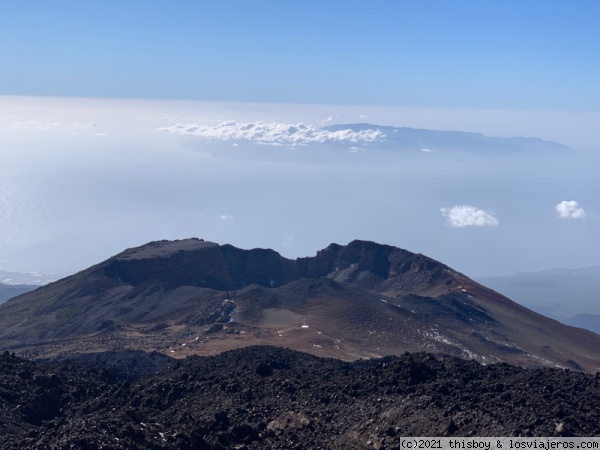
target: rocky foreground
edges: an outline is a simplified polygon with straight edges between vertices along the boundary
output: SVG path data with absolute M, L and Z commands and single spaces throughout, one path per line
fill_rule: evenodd
M 471 361 L 422 353 L 349 363 L 333 359 L 325 359 L 286 349 L 258 346 L 226 352 L 213 357 L 190 357 L 180 362 L 155 353 L 129 352 L 95 355 L 57 362 L 36 363 L 19 358 L 6 352 L 0 356 L 0 448 L 7 449 L 241 449 L 353 449 L 360 448 L 397 449 L 399 436 L 557 436 L 600 436 L 600 376 L 555 369 L 524 369 L 504 364 L 483 366 Z

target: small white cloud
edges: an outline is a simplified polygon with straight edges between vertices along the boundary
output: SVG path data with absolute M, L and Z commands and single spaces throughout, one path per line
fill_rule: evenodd
M 333 121 L 333 117 L 331 116 L 329 116 L 324 122 L 328 123 Z
M 421 148 L 421 152 L 425 152 L 428 153 L 433 152 L 433 150 L 426 148 Z
M 22 121 L 13 123 L 13 128 L 18 129 L 26 129 L 47 130 L 54 129 L 62 127 L 66 124 L 62 122 L 54 122 L 32 121 Z
M 31 121 L 24 121 L 12 123 L 13 129 L 24 130 L 33 130 L 44 131 L 57 130 L 63 133 L 77 134 L 84 133 L 90 133 L 95 136 L 104 136 L 107 134 L 98 132 L 93 133 L 98 127 L 97 123 L 93 121 L 89 122 L 62 122 L 40 121 L 33 120 Z
M 380 130 L 371 129 L 356 131 L 350 129 L 328 130 L 302 123 L 292 124 L 274 122 L 270 123 L 263 122 L 239 123 L 235 121 L 226 121 L 213 125 L 191 124 L 179 124 L 159 129 L 174 134 L 199 136 L 197 137 L 224 140 L 247 140 L 262 144 L 279 145 L 306 145 L 316 143 L 357 143 L 377 141 L 386 137 Z
M 237 143 L 233 143 L 233 147 L 239 147 L 239 144 Z
M 500 223 L 493 215 L 488 212 L 484 211 L 473 206 L 465 205 L 456 205 L 450 208 L 446 207 L 440 209 L 443 216 L 447 217 L 447 223 L 454 228 L 462 228 L 472 226 L 482 227 L 487 226 L 496 226 Z
M 288 248 L 292 247 L 293 243 L 294 245 L 295 236 L 293 235 L 284 234 L 282 242 L 283 247 Z
M 71 129 L 80 130 L 86 130 L 94 128 L 98 126 L 96 122 L 83 123 L 77 122 L 75 122 L 70 125 Z
M 586 216 L 585 210 L 579 205 L 577 201 L 572 200 L 570 201 L 562 201 L 556 205 L 555 209 L 559 215 L 560 218 L 569 219 L 584 219 Z
M 360 115 L 359 117 L 361 120 L 366 119 L 369 117 L 366 115 Z
M 232 220 L 233 218 L 233 216 L 231 215 L 224 214 L 220 216 L 220 219 L 225 221 L 229 220 Z

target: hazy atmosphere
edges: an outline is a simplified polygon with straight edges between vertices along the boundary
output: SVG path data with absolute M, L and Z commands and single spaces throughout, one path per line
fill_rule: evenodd
M 189 2 L 105 2 L 96 6 L 66 1 L 55 3 L 33 2 L 0 5 L 2 70 L 0 80 L 0 271 L 78 271 L 125 249 L 153 240 L 195 237 L 245 248 L 270 247 L 289 257 L 308 256 L 332 242 L 345 244 L 354 239 L 374 240 L 431 256 L 471 276 L 496 275 L 563 267 L 600 265 L 599 103 L 599 5 L 595 2 L 377 2 L 373 3 Z M 488 141 L 489 148 L 466 147 L 461 137 L 451 145 L 433 135 L 408 132 L 403 128 L 471 132 L 493 137 L 534 137 L 563 144 L 557 147 L 543 141 Z
M 114 449 L 393 449 L 422 446 L 503 449 L 599 444 L 600 429 L 600 0 L 320 0 L 27 1 L 0 1 L 0 449 Z

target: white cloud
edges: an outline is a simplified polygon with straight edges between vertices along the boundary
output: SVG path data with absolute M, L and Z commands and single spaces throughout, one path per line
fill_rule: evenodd
M 282 241 L 282 246 L 287 249 L 287 248 L 291 248 L 293 246 L 295 238 L 295 236 L 293 235 L 284 234 Z
M 26 129 L 47 130 L 54 129 L 62 127 L 66 124 L 62 122 L 55 122 L 33 121 L 21 121 L 13 123 L 13 128 L 18 129 Z
M 232 215 L 224 214 L 220 216 L 220 219 L 224 221 L 231 220 L 233 219 L 233 216 Z
M 446 207 L 440 209 L 443 216 L 447 217 L 447 222 L 451 227 L 458 228 L 462 228 L 472 226 L 484 227 L 485 226 L 496 226 L 500 223 L 493 215 L 488 212 L 484 211 L 473 206 L 465 205 L 456 205 L 450 208 Z
M 235 121 L 226 121 L 213 125 L 189 124 L 178 124 L 168 127 L 160 128 L 161 131 L 177 134 L 198 136 L 204 138 L 224 140 L 247 140 L 262 144 L 279 145 L 307 145 L 313 143 L 351 143 L 370 142 L 382 139 L 386 136 L 379 130 L 367 130 L 355 131 L 348 129 L 332 131 L 301 123 L 293 124 L 274 122 L 261 122 L 239 123 Z
M 562 201 L 556 205 L 555 209 L 559 215 L 560 218 L 569 219 L 584 219 L 586 216 L 584 209 L 579 205 L 577 201 L 572 200 L 570 201 Z
M 98 126 L 96 122 L 82 123 L 76 122 L 71 124 L 71 128 L 76 129 L 83 130 L 90 129 L 94 128 Z
M 77 131 L 90 130 L 98 126 L 96 122 L 86 122 L 88 123 L 74 122 L 69 123 L 63 122 L 41 121 L 37 120 L 32 120 L 28 121 L 21 121 L 12 123 L 12 128 L 20 130 L 48 130 L 57 129 Z

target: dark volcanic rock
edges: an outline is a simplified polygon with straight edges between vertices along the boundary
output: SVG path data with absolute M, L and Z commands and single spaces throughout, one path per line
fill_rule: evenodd
M 178 364 L 165 366 L 162 372 L 138 377 L 136 381 L 124 380 L 118 371 L 128 370 L 127 354 L 121 354 L 109 368 L 101 368 L 89 358 L 43 365 L 20 359 L 5 352 L 0 358 L 0 447 L 19 449 L 43 448 L 56 449 L 204 449 L 289 449 L 398 448 L 398 436 L 422 435 L 455 436 L 515 436 L 594 436 L 600 433 L 600 382 L 599 377 L 565 370 L 547 369 L 527 370 L 504 364 L 482 366 L 475 362 L 421 353 L 350 363 L 272 347 L 249 347 L 210 357 L 191 357 Z M 140 362 L 140 355 L 131 355 Z
M 80 367 L 84 370 L 95 369 L 101 371 L 110 371 L 111 375 L 120 380 L 136 381 L 165 371 L 179 366 L 179 361 L 158 352 L 149 352 L 129 350 L 119 352 L 113 351 L 93 353 L 81 353 L 74 355 L 63 355 L 50 359 L 39 359 L 35 362 L 42 364 L 46 367 L 55 367 L 60 368 L 68 365 L 71 368 Z
M 269 286 L 273 283 L 280 285 L 285 284 L 294 279 L 293 262 L 284 258 L 273 250 L 264 249 L 242 250 L 229 245 L 220 246 L 216 244 L 197 240 L 195 245 L 185 251 L 176 251 L 163 254 L 159 253 L 148 256 L 148 248 L 159 247 L 161 243 L 149 243 L 141 249 L 125 252 L 110 260 L 104 269 L 108 277 L 136 286 L 149 281 L 155 281 L 170 287 L 186 286 L 199 286 L 219 290 L 229 290 L 238 289 L 253 284 Z
M 254 284 L 266 287 L 282 286 L 299 279 L 310 277 L 343 277 L 344 281 L 366 282 L 365 276 L 373 278 L 371 282 L 386 280 L 400 274 L 436 271 L 434 275 L 427 276 L 435 281 L 444 277 L 442 272 L 449 267 L 427 257 L 389 246 L 367 241 L 354 241 L 346 246 L 332 244 L 315 256 L 290 260 L 269 249 L 258 249 L 244 250 L 228 245 L 220 245 L 200 240 L 187 240 L 189 245 L 178 247 L 167 241 L 150 243 L 140 248 L 128 250 L 110 259 L 104 267 L 104 273 L 110 278 L 135 286 L 152 281 L 171 287 L 184 286 L 198 286 L 219 290 L 236 290 Z

